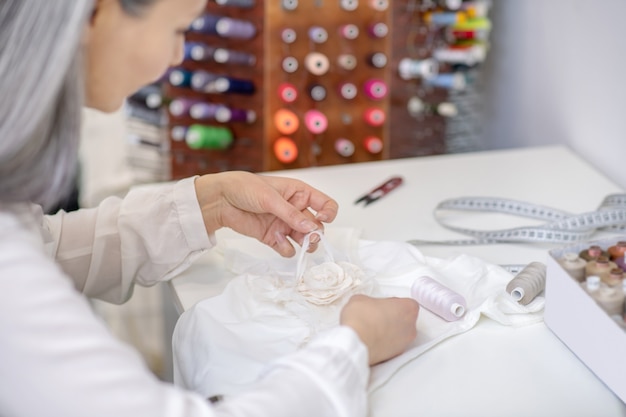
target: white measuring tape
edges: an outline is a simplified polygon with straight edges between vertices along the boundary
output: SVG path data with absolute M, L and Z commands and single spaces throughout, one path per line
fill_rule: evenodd
M 606 196 L 596 211 L 579 214 L 574 214 L 561 210 L 525 202 L 510 199 L 486 197 L 464 197 L 445 200 L 438 204 L 434 210 L 434 216 L 438 223 L 448 229 L 472 237 L 471 239 L 433 240 L 412 239 L 407 242 L 416 246 L 425 245 L 479 245 L 501 243 L 572 243 L 588 241 L 596 231 L 612 231 L 617 232 L 626 230 L 626 194 L 614 194 Z M 546 221 L 543 225 L 522 227 L 488 231 L 472 229 L 454 226 L 446 222 L 444 214 L 451 211 L 480 212 L 500 213 L 532 219 Z M 522 270 L 525 265 L 503 265 L 509 272 L 516 273 Z

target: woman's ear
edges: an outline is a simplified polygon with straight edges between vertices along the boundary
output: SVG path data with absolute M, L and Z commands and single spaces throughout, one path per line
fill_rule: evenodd
M 95 0 L 94 3 L 92 12 L 86 26 L 82 37 L 81 42 L 83 46 L 88 45 L 93 36 L 93 31 L 98 27 L 102 20 L 110 10 L 113 2 L 117 2 L 119 0 Z

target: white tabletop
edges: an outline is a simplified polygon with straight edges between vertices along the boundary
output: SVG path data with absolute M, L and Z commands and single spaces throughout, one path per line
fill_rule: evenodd
M 544 147 L 414 158 L 274 172 L 269 174 L 299 178 L 329 194 L 339 202 L 340 212 L 332 226 L 363 229 L 362 238 L 367 240 L 456 239 L 464 237 L 444 228 L 435 221 L 432 211 L 444 199 L 472 196 L 510 198 L 577 213 L 595 210 L 606 195 L 624 192 L 569 149 L 561 146 Z M 483 317 L 472 330 L 443 342 L 404 366 L 390 381 L 371 395 L 371 416 L 482 416 L 626 416 L 626 406 L 606 388 L 544 324 L 518 328 L 504 327 Z M 202 299 L 219 293 L 229 278 L 222 266 L 220 256 L 212 251 L 171 282 L 180 311 L 185 310 Z M 501 244 L 474 246 L 420 246 L 425 255 L 444 258 L 459 253 L 467 253 L 496 264 L 525 264 L 532 261 L 545 261 L 548 249 L 556 246 L 541 244 Z M 457 225 L 472 228 L 489 229 L 528 225 L 533 221 L 501 215 L 473 214 L 458 216 Z M 404 184 L 381 199 L 366 207 L 352 204 L 359 197 L 396 174 L 404 177 Z M 217 240 L 234 232 L 218 231 Z

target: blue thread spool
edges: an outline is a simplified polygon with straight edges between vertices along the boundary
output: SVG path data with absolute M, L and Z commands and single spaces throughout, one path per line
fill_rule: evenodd
M 211 47 L 201 42 L 186 42 L 185 45 L 184 59 L 199 62 L 204 62 L 211 61 L 215 52 L 216 48 Z
M 168 78 L 171 85 L 176 87 L 187 88 L 191 87 L 191 81 L 193 73 L 190 71 L 183 69 L 173 69 L 170 73 Z
M 216 27 L 218 22 L 222 17 L 222 16 L 206 13 L 193 21 L 190 27 L 190 31 L 208 35 L 218 35 Z
M 218 78 L 214 81 L 212 85 L 213 91 L 208 91 L 206 92 L 225 93 L 252 94 L 255 92 L 255 87 L 253 81 L 232 78 L 223 76 Z
M 222 17 L 217 22 L 215 28 L 218 35 L 225 38 L 236 39 L 242 39 L 246 40 L 251 39 L 256 35 L 256 28 L 253 23 L 243 20 L 226 17 Z
M 247 66 L 254 66 L 256 62 L 256 56 L 245 52 L 235 51 L 223 48 L 216 48 L 213 54 L 213 58 L 216 62 L 226 64 L 242 65 Z
M 426 84 L 431 86 L 445 89 L 451 91 L 461 91 L 465 89 L 467 82 L 465 76 L 461 73 L 442 73 L 430 78 L 425 79 Z
M 215 82 L 219 77 L 218 75 L 202 70 L 197 71 L 193 72 L 190 82 L 191 88 L 195 91 L 204 92 L 211 88 L 211 83 Z

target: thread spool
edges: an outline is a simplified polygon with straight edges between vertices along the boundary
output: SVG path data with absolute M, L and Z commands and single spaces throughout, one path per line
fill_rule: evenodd
M 186 60 L 190 60 L 198 62 L 203 62 L 212 61 L 214 53 L 216 49 L 205 44 L 200 42 L 185 42 L 185 51 L 184 56 Z
M 373 38 L 377 39 L 381 39 L 387 36 L 389 31 L 388 25 L 383 22 L 377 22 L 369 25 L 368 26 L 367 31 L 369 35 Z
M 616 258 L 614 261 L 618 267 L 624 271 L 626 271 L 626 253 L 625 255 L 619 258 Z
M 224 48 L 216 48 L 213 54 L 213 58 L 217 63 L 226 64 L 239 65 L 250 66 L 254 66 L 256 62 L 256 56 L 252 54 L 244 52 L 239 51 L 235 51 Z
M 602 284 L 599 289 L 592 294 L 592 298 L 600 305 L 607 314 L 612 315 L 622 315 L 624 308 L 624 301 L 625 297 L 622 287 L 610 287 Z
M 430 86 L 435 87 L 442 88 L 451 91 L 460 91 L 464 90 L 467 84 L 466 78 L 464 74 L 459 72 L 458 73 L 448 73 L 438 74 L 433 77 L 429 78 L 424 78 L 425 83 Z
M 256 113 L 252 110 L 248 110 L 233 108 L 231 108 L 221 105 L 217 109 L 215 114 L 215 118 L 218 122 L 227 123 L 232 122 L 236 122 L 253 123 L 256 119 Z
M 285 135 L 290 135 L 294 133 L 299 127 L 299 120 L 297 116 L 291 111 L 287 109 L 278 109 L 274 115 L 274 123 L 276 127 L 279 132 Z
M 626 253 L 626 241 L 619 241 L 614 245 L 610 246 L 607 250 L 609 257 L 610 260 L 614 260 L 618 258 L 623 258 L 625 253 Z
M 288 164 L 293 162 L 297 159 L 298 153 L 298 149 L 296 145 L 292 139 L 285 137 L 281 137 L 275 141 L 273 147 L 274 153 L 277 159 L 284 164 Z
M 249 80 L 238 79 L 222 76 L 220 76 L 211 83 L 210 83 L 205 87 L 204 92 L 211 93 L 233 93 L 249 95 L 255 93 L 255 87 L 253 82 Z
M 434 77 L 438 74 L 439 68 L 437 61 L 431 58 L 420 60 L 408 58 L 403 58 L 399 63 L 398 70 L 400 77 L 406 80 L 421 78 L 425 79 Z
M 310 40 L 315 43 L 320 44 L 325 43 L 328 39 L 328 32 L 323 27 L 319 26 L 312 26 L 308 31 L 308 35 Z
M 376 52 L 370 54 L 366 57 L 366 61 L 371 67 L 375 68 L 380 69 L 384 68 L 387 64 L 388 60 L 387 56 L 382 52 Z
M 382 140 L 378 137 L 374 136 L 367 136 L 363 141 L 363 145 L 367 152 L 371 154 L 376 154 L 380 153 L 383 149 L 383 144 Z
M 357 60 L 355 56 L 350 54 L 340 54 L 337 58 L 337 63 L 339 67 L 345 70 L 350 71 L 354 70 L 356 68 L 357 64 Z
M 432 278 L 428 276 L 421 276 L 414 281 L 411 287 L 411 297 L 417 301 L 421 307 L 425 308 L 440 317 L 448 321 L 455 321 L 463 317 L 467 309 L 466 301 L 463 296 L 436 281 Z
M 287 44 L 291 44 L 295 42 L 297 38 L 297 35 L 295 30 L 291 28 L 286 28 L 281 31 L 281 38 L 283 42 Z
M 291 56 L 290 56 L 283 58 L 282 66 L 283 70 L 287 73 L 293 73 L 298 70 L 299 65 L 298 61 L 295 57 Z
M 348 82 L 345 82 L 339 85 L 339 93 L 341 97 L 347 100 L 351 100 L 355 98 L 357 96 L 358 90 L 356 86 L 352 83 Z
M 622 269 L 618 268 L 613 268 L 609 273 L 609 278 L 607 282 L 608 285 L 612 287 L 620 286 L 621 288 L 621 285 L 624 279 L 624 272 Z
M 193 74 L 193 72 L 182 69 L 174 69 L 170 71 L 168 78 L 169 83 L 173 86 L 187 88 L 191 86 L 191 81 Z
M 189 112 L 190 117 L 196 120 L 207 120 L 216 118 L 216 113 L 221 105 L 210 103 L 199 102 L 194 104 L 190 107 Z
M 208 13 L 206 13 L 201 16 L 195 19 L 190 26 L 190 31 L 207 35 L 217 35 L 216 27 L 217 23 L 222 16 L 220 16 Z
M 181 142 L 185 140 L 185 138 L 188 128 L 187 126 L 173 126 L 170 131 L 170 135 L 172 140 L 177 142 Z
M 507 285 L 506 290 L 516 302 L 522 305 L 527 305 L 541 293 L 545 289 L 546 273 L 546 265 L 539 262 L 531 262 L 516 275 Z
M 343 10 L 348 11 L 353 11 L 357 9 L 358 7 L 358 0 L 341 0 L 340 2 L 340 6 Z
M 326 88 L 320 84 L 313 84 L 308 87 L 309 96 L 310 96 L 312 100 L 317 101 L 317 102 L 322 101 L 326 98 L 327 94 Z
M 251 8 L 255 6 L 256 2 L 256 0 L 215 0 L 216 4 L 220 5 L 221 6 L 228 6 L 242 8 Z
M 194 91 L 198 91 L 203 92 L 211 89 L 211 85 L 219 76 L 215 74 L 202 70 L 198 70 L 192 73 L 190 82 L 190 86 Z
M 133 94 L 128 98 L 129 101 L 146 107 L 150 109 L 156 109 L 160 107 L 163 103 L 163 98 L 162 91 L 160 87 L 156 85 L 150 85 L 143 87 Z
M 330 67 L 329 59 L 324 54 L 317 52 L 311 52 L 306 55 L 304 61 L 304 65 L 307 70 L 312 74 L 318 76 L 323 75 L 327 73 Z
M 467 16 L 465 12 L 460 11 L 456 12 L 432 12 L 424 14 L 424 21 L 428 24 L 440 26 L 453 26 L 458 24 L 462 24 L 467 20 Z
M 364 85 L 364 89 L 365 95 L 369 98 L 373 100 L 381 100 L 387 95 L 388 91 L 387 84 L 381 79 L 376 79 L 372 78 L 374 79 L 369 79 L 365 81 Z
M 222 17 L 217 22 L 215 26 L 215 30 L 219 36 L 231 39 L 239 39 L 248 40 L 254 38 L 257 32 L 256 28 L 252 22 L 228 17 Z
M 586 275 L 585 272 L 586 265 L 586 261 L 581 258 L 575 253 L 570 252 L 564 254 L 562 258 L 558 261 L 561 266 L 568 274 L 579 282 L 584 281 Z
M 195 104 L 200 102 L 192 99 L 184 98 L 178 98 L 171 101 L 168 107 L 170 114 L 175 117 L 179 117 L 188 116 L 191 108 Z
M 296 10 L 298 6 L 298 0 L 282 0 L 281 5 L 282 3 L 282 7 L 284 10 L 291 11 Z
M 617 268 L 617 266 L 613 261 L 609 261 L 608 257 L 601 255 L 597 259 L 589 261 L 586 266 L 585 271 L 586 276 L 600 276 L 603 282 L 608 282 L 611 269 Z
M 228 148 L 232 143 L 234 138 L 231 131 L 227 128 L 201 125 L 191 125 L 188 129 L 185 139 L 188 146 L 193 149 L 205 149 L 222 150 Z
M 608 257 L 609 256 L 608 252 L 603 251 L 601 247 L 597 245 L 591 245 L 586 249 L 582 250 L 579 254 L 579 255 L 583 260 L 588 261 L 594 260 L 598 258 L 600 256 L 604 256 Z
M 318 110 L 313 109 L 306 112 L 304 116 L 305 125 L 310 132 L 314 134 L 320 134 L 325 132 L 328 126 L 328 120 L 324 114 Z
M 288 82 L 284 82 L 279 85 L 278 90 L 278 94 L 281 99 L 286 103 L 291 103 L 296 100 L 298 96 L 298 92 L 296 86 Z
M 349 157 L 353 155 L 355 151 L 355 147 L 353 143 L 349 140 L 345 138 L 340 138 L 335 141 L 334 147 L 337 153 L 344 157 Z
M 341 26 L 340 26 L 338 30 L 341 37 L 342 37 L 349 40 L 353 40 L 358 38 L 359 34 L 359 27 L 354 24 L 345 24 Z
M 369 125 L 373 127 L 378 127 L 382 126 L 385 122 L 386 118 L 385 112 L 381 109 L 372 107 L 365 109 L 363 116 L 365 122 Z
M 369 6 L 373 9 L 377 11 L 386 11 L 389 5 L 389 1 L 387 0 L 369 0 Z

